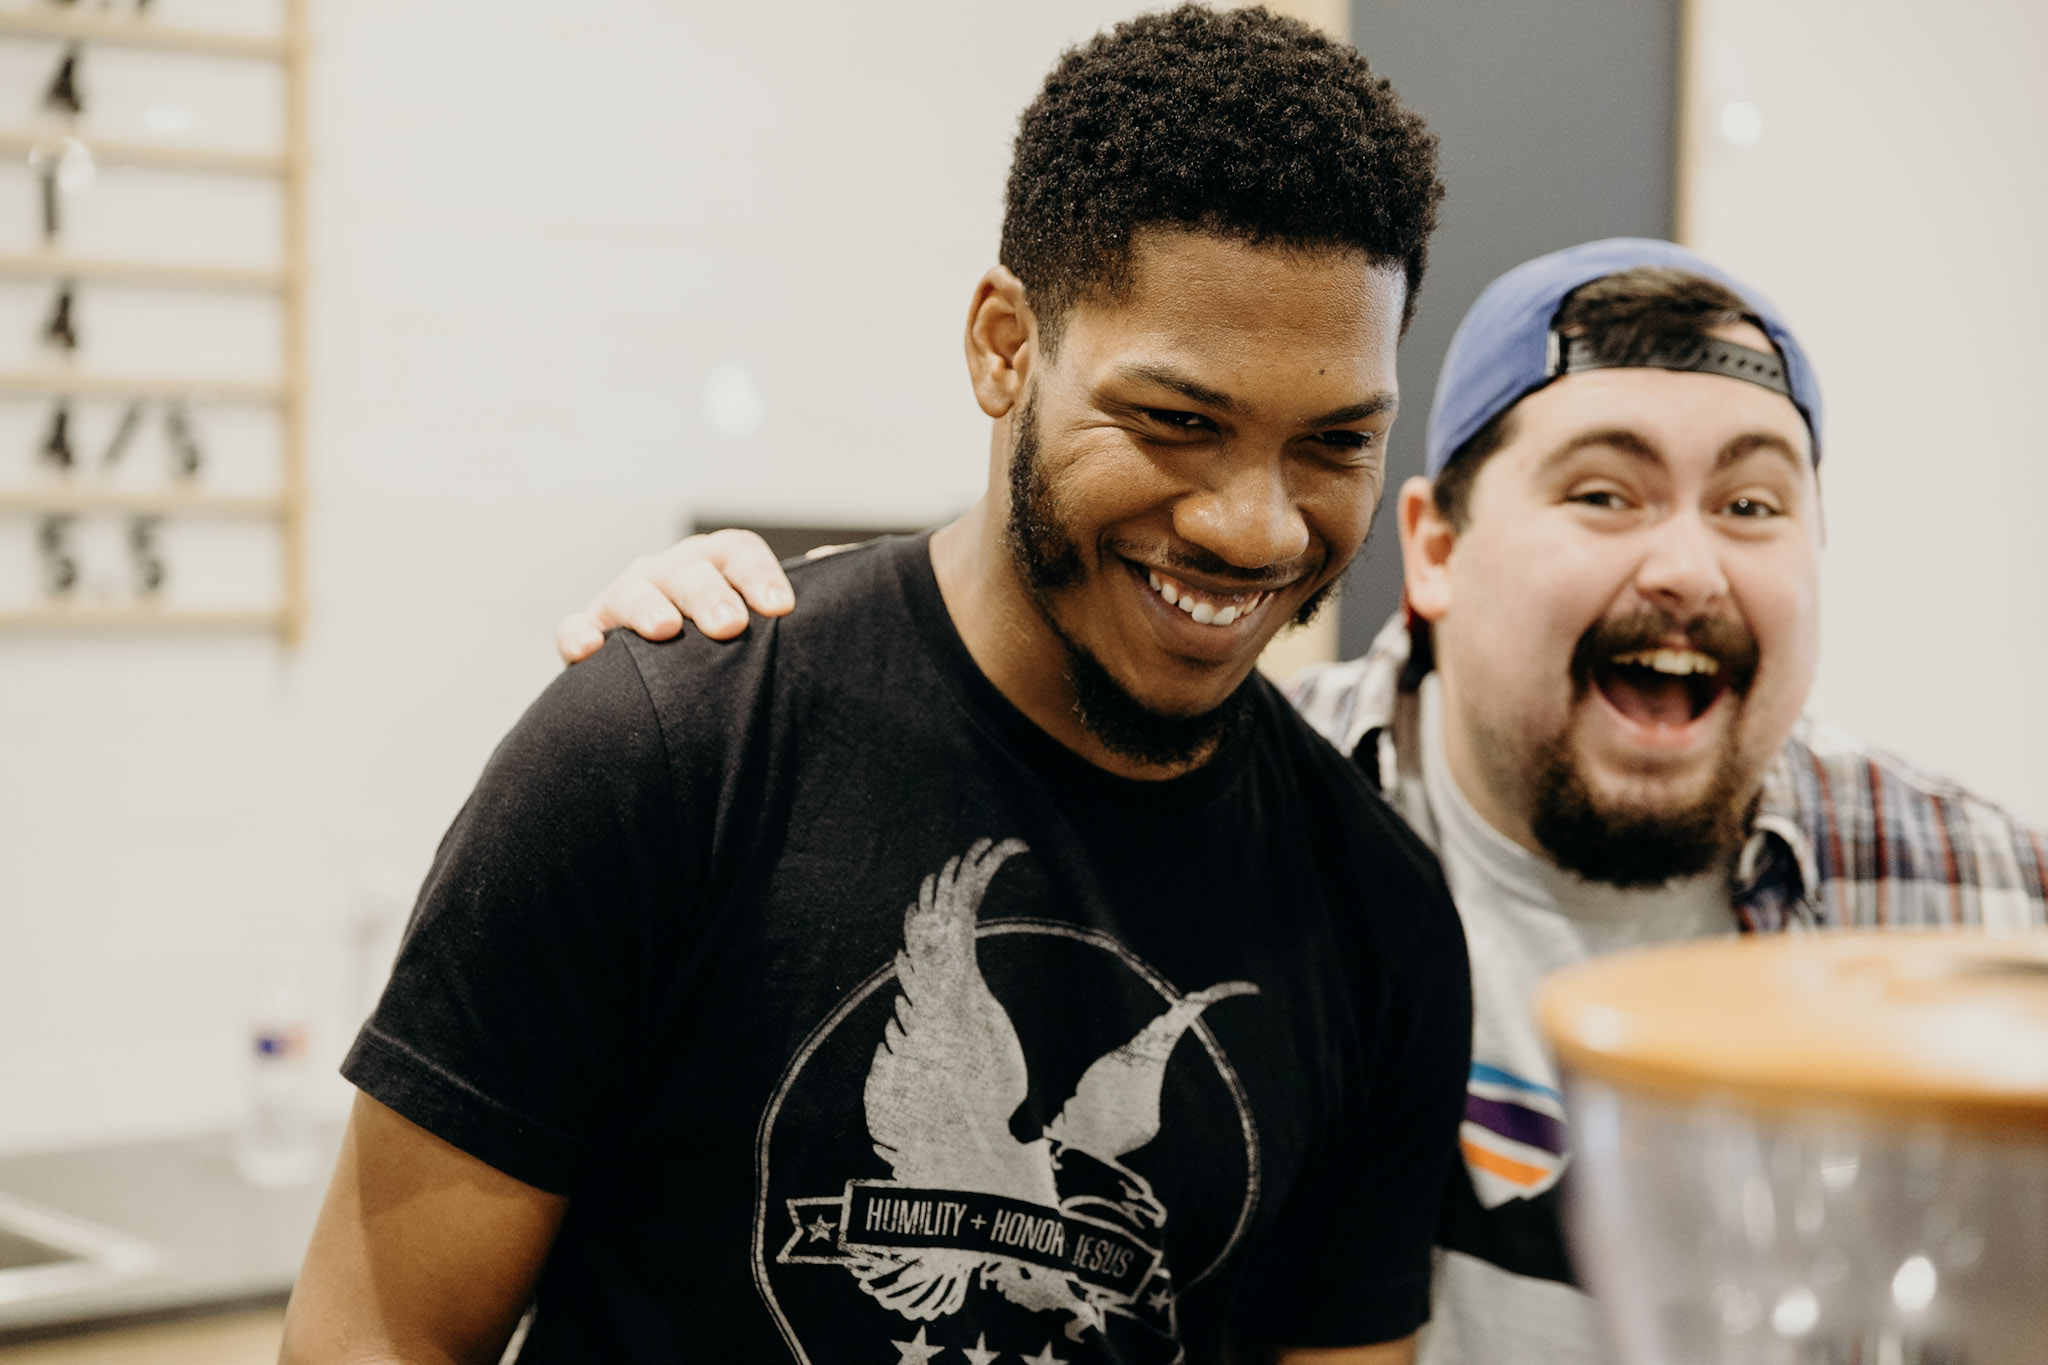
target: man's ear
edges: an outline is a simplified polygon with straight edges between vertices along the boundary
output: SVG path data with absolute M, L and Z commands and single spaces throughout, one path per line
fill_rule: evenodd
M 1006 416 L 1020 400 L 1037 352 L 1038 327 L 1021 281 L 1004 266 L 992 267 L 980 280 L 972 300 L 965 335 L 965 350 L 972 384 L 979 406 L 991 419 Z
M 1433 623 L 1441 620 L 1448 611 L 1451 603 L 1450 560 L 1458 533 L 1436 506 L 1430 480 L 1421 476 L 1409 477 L 1400 490 L 1397 512 L 1407 604 L 1419 616 Z

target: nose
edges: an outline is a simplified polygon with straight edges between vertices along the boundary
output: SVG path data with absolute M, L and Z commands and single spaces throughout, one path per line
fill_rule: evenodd
M 1729 591 L 1716 536 L 1700 514 L 1687 512 L 1666 517 L 1650 529 L 1650 543 L 1635 576 L 1635 587 L 1648 603 L 1663 607 L 1682 620 L 1706 614 L 1726 601 Z
M 1238 568 L 1253 570 L 1296 561 L 1309 549 L 1308 525 L 1279 460 L 1250 459 L 1235 453 L 1223 457 L 1205 484 L 1180 498 L 1174 510 L 1175 533 Z

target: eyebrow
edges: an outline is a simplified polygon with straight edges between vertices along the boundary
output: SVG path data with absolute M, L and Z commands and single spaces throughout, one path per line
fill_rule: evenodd
M 1716 473 L 1727 468 L 1754 453 L 1765 451 L 1777 454 L 1799 471 L 1806 469 L 1806 459 L 1792 445 L 1776 434 L 1767 432 L 1752 432 L 1736 437 L 1725 445 L 1717 456 L 1715 463 Z
M 1369 419 L 1394 409 L 1398 403 L 1398 396 L 1390 391 L 1383 391 L 1364 401 L 1333 410 L 1311 419 L 1303 425 L 1309 428 L 1318 429 L 1344 425 Z
M 1610 448 L 1640 463 L 1663 465 L 1662 458 L 1651 444 L 1635 431 L 1627 428 L 1607 428 L 1583 432 L 1572 437 L 1544 457 L 1537 469 L 1538 474 L 1545 473 L 1581 450 L 1597 446 Z
M 1120 378 L 1155 385 L 1175 391 L 1199 403 L 1223 412 L 1235 412 L 1239 405 L 1227 394 L 1207 386 L 1167 366 L 1153 364 L 1135 363 L 1120 366 L 1117 372 Z
M 1538 472 L 1544 472 L 1581 450 L 1594 446 L 1610 448 L 1637 462 L 1662 466 L 1665 462 L 1657 447 L 1631 428 L 1608 428 L 1581 433 L 1571 438 L 1543 459 Z M 1716 455 L 1713 470 L 1719 472 L 1760 451 L 1775 453 L 1796 469 L 1804 469 L 1804 459 L 1790 443 L 1776 433 L 1756 431 L 1742 434 L 1727 442 Z
M 1119 367 L 1117 373 L 1120 378 L 1167 388 L 1205 406 L 1224 413 L 1237 413 L 1243 406 L 1228 394 L 1203 384 L 1167 366 L 1153 364 L 1135 363 Z M 1319 429 L 1361 421 L 1378 416 L 1396 407 L 1399 395 L 1391 391 L 1382 391 L 1362 401 L 1338 408 L 1309 419 L 1302 425 L 1311 429 Z

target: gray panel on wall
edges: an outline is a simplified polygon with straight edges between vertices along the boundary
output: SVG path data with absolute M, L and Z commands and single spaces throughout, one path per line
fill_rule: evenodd
M 1353 42 L 1411 106 L 1426 117 L 1441 140 L 1446 198 L 1418 313 L 1400 351 L 1402 406 L 1391 445 L 1388 490 L 1366 549 L 1348 577 L 1341 610 L 1343 656 L 1361 653 L 1400 599 L 1400 557 L 1393 517 L 1394 493 L 1408 476 L 1422 471 L 1423 432 L 1437 372 L 1462 312 L 1495 275 L 1530 257 L 1583 240 L 1612 235 L 1669 236 L 1673 230 L 1678 0 L 1353 0 Z

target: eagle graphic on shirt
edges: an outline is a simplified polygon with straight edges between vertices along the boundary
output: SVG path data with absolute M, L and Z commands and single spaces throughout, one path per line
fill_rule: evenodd
M 957 1313 L 975 1293 L 993 1293 L 1024 1309 L 1061 1315 L 1065 1335 L 1078 1342 L 1120 1315 L 1172 1337 L 1170 1276 L 1159 1248 L 1169 1213 L 1147 1180 L 1122 1160 L 1159 1136 L 1161 1092 L 1174 1048 L 1208 1007 L 1227 997 L 1257 993 L 1252 982 L 1230 981 L 1180 996 L 1123 1042 L 1089 1064 L 1056 1115 L 1027 1141 L 1012 1131 L 1012 1119 L 1030 1092 L 1030 1069 L 1011 1018 L 984 979 L 977 952 L 977 912 L 992 879 L 1007 860 L 1026 850 L 1021 840 L 981 840 L 926 879 L 905 915 L 903 949 L 894 957 L 896 996 L 873 1052 L 862 1095 L 868 1137 L 893 1179 L 849 1181 L 842 1195 L 787 1200 L 794 1229 L 778 1263 L 827 1262 L 849 1270 L 866 1294 L 907 1321 L 932 1322 Z

